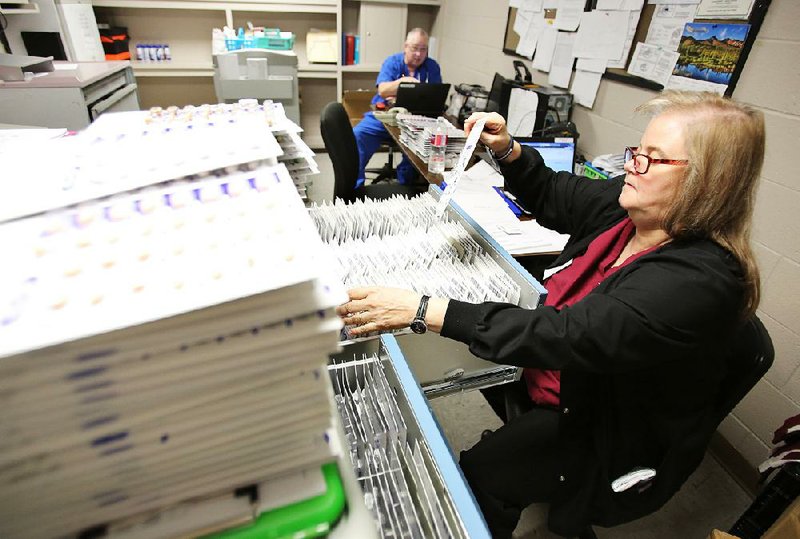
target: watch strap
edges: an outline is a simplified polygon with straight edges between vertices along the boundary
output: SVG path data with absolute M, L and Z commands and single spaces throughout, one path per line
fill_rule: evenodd
M 415 316 L 414 320 L 420 320 L 424 321 L 427 309 L 430 296 L 426 295 L 422 295 L 417 312 Z

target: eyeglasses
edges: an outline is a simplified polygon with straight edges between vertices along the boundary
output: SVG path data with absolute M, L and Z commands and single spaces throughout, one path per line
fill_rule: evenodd
M 638 174 L 644 174 L 648 172 L 651 164 L 662 164 L 680 166 L 684 166 L 688 164 L 689 160 L 661 159 L 653 158 L 646 154 L 636 153 L 639 148 L 637 147 L 626 147 L 624 153 L 624 158 L 626 163 L 632 159 L 634 164 L 634 171 Z
M 421 53 L 425 53 L 429 50 L 427 46 L 423 46 L 405 45 L 413 52 Z

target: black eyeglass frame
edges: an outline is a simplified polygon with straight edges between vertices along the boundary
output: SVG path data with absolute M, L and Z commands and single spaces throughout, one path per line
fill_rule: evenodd
M 649 170 L 651 164 L 663 164 L 677 166 L 684 166 L 689 164 L 689 160 L 663 159 L 653 158 L 646 154 L 641 153 L 637 153 L 638 147 L 625 147 L 624 155 L 625 163 L 626 163 L 632 159 L 634 160 L 634 171 L 638 174 L 646 174 Z M 644 157 L 646 164 L 643 171 L 637 170 L 637 157 Z

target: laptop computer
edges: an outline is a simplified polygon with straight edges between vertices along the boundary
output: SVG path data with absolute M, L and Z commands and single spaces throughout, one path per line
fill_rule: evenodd
M 399 86 L 394 106 L 406 108 L 410 113 L 427 116 L 438 116 L 444 113 L 446 107 L 445 103 L 451 85 L 446 83 L 423 83 L 401 82 Z

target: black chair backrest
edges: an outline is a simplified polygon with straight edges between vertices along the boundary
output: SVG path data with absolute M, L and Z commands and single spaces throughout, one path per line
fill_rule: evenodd
M 355 186 L 358 174 L 359 160 L 358 148 L 349 118 L 343 106 L 337 102 L 331 102 L 324 107 L 321 116 L 321 134 L 334 169 L 334 199 L 339 198 L 349 202 L 356 200 L 356 193 Z
M 730 354 L 728 360 L 729 370 L 722 382 L 722 389 L 717 404 L 718 423 L 723 420 L 766 373 L 774 361 L 774 348 L 770 337 L 762 322 L 754 315 L 744 325 L 730 344 Z

